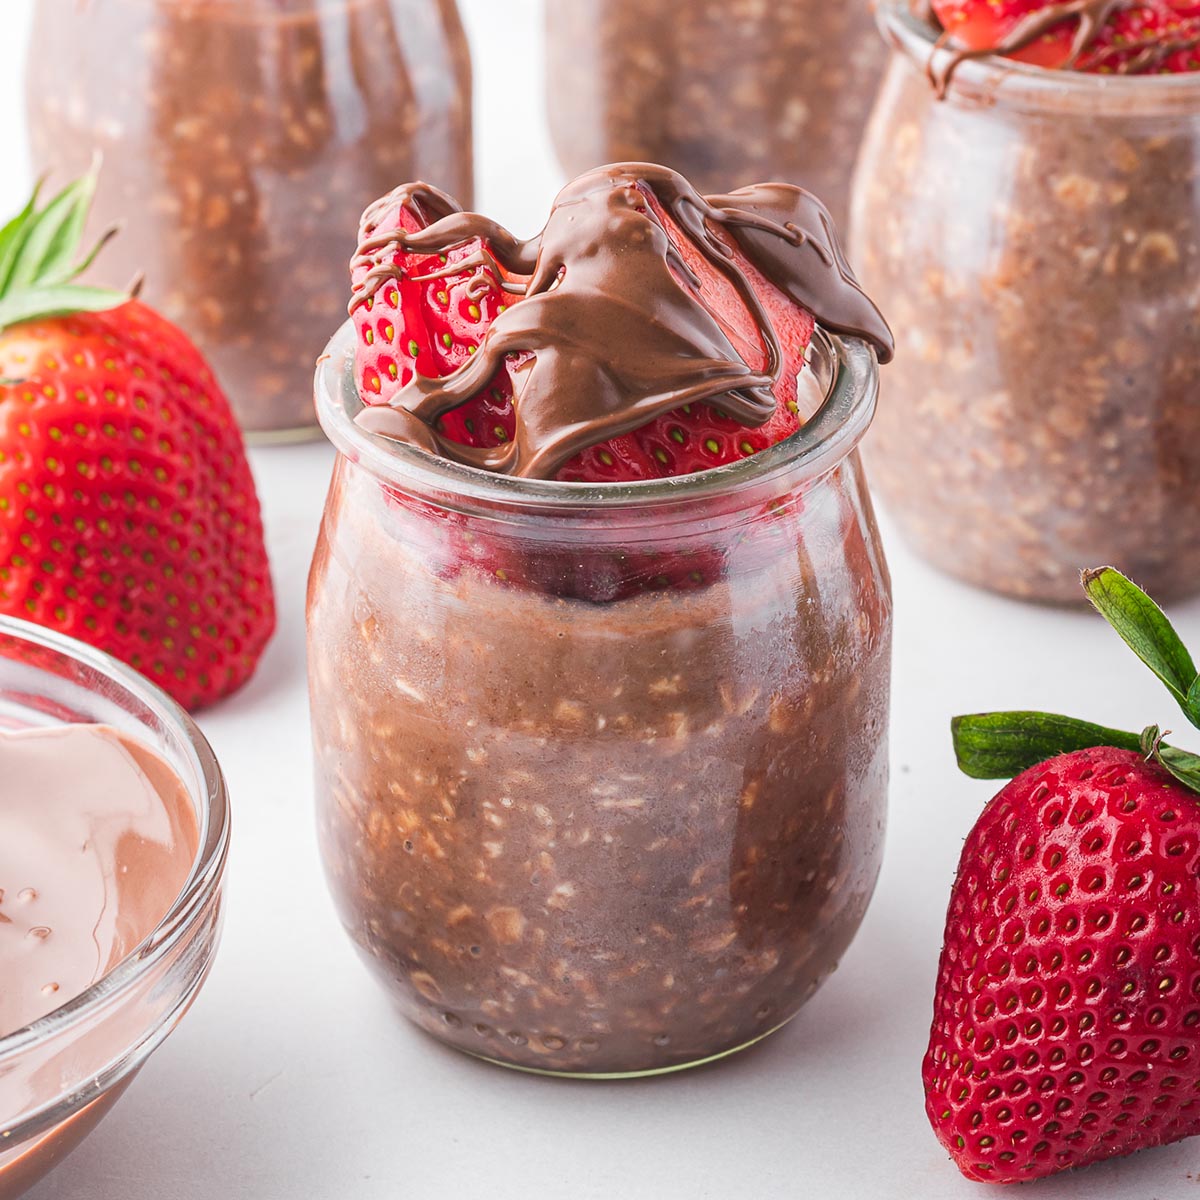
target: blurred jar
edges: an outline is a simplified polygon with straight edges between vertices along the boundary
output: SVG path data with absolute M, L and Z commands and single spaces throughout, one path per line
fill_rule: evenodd
M 471 77 L 467 45 L 454 0 L 38 0 L 27 72 L 27 104 L 36 170 L 66 176 L 82 174 L 99 151 L 104 160 L 93 218 L 95 234 L 119 220 L 126 228 L 100 261 L 105 280 L 119 285 L 144 272 L 144 298 L 189 332 L 209 357 L 246 431 L 270 440 L 318 434 L 311 390 L 313 362 L 344 311 L 349 261 L 360 214 L 370 201 L 405 179 L 424 177 L 468 203 L 472 194 Z
M 778 180 L 802 185 L 822 198 L 839 224 L 844 224 L 852 169 L 885 55 L 876 33 L 867 0 L 655 0 L 547 0 L 549 110 L 552 135 L 562 166 L 572 175 L 606 162 L 657 161 L 683 172 L 702 193 L 724 192 L 749 183 Z
M 1164 600 L 1200 589 L 1200 347 L 1196 323 L 1200 249 L 1200 75 L 1108 78 L 989 59 L 961 64 L 945 99 L 939 101 L 926 73 L 936 36 L 908 13 L 906 0 L 885 0 L 880 16 L 894 55 L 865 141 L 854 201 L 852 248 L 864 287 L 890 315 L 899 345 L 868 452 L 868 470 L 891 512 L 918 551 L 942 569 L 978 585 L 1029 600 L 1080 603 L 1079 569 L 1111 562 Z

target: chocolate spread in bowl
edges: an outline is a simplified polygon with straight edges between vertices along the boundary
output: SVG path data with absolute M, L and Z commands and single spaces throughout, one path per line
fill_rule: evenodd
M 189 876 L 197 852 L 198 836 L 194 808 L 183 781 L 156 753 L 105 726 L 75 725 L 0 734 L 0 1038 L 20 1030 L 80 995 L 136 950 L 168 912 Z M 40 1138 L 13 1146 L 0 1141 L 0 1200 L 20 1194 L 83 1137 L 118 1095 L 110 1092 Z M 35 1107 L 17 1080 L 7 1086 L 0 1071 L 0 1131 L 18 1113 Z M 62 1083 L 60 1070 L 49 1070 L 44 1104 L 57 1102 Z

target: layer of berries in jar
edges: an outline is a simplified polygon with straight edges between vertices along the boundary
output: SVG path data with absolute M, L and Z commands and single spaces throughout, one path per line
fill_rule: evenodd
M 547 5 L 548 108 L 555 147 L 565 168 L 572 172 L 623 159 L 663 162 L 685 173 L 701 191 L 725 189 L 733 179 L 783 179 L 818 192 L 840 224 L 844 221 L 853 166 L 885 57 L 873 24 L 869 0 L 643 0 L 555 0 Z
M 678 1069 L 747 1047 L 787 1022 L 835 968 L 863 919 L 881 862 L 886 809 L 891 607 L 888 577 L 855 449 L 875 410 L 878 359 L 891 355 L 888 327 L 855 283 L 820 203 L 797 188 L 772 184 L 702 199 L 678 174 L 642 164 L 595 170 L 564 189 L 542 234 L 526 243 L 425 185 L 402 187 L 367 212 L 353 272 L 352 320 L 333 341 L 317 385 L 320 419 L 340 451 L 309 583 L 309 647 L 320 845 L 342 923 L 406 1016 L 453 1047 L 510 1066 L 558 1074 L 635 1075 Z
M 914 547 L 937 566 L 972 583 L 1035 602 L 1079 603 L 1078 570 L 1093 562 L 1112 563 L 1166 601 L 1200 589 L 1200 350 L 1197 285 L 1200 274 L 1200 6 L 1183 0 L 1145 4 L 1050 4 L 1040 0 L 933 0 L 940 26 L 913 18 L 905 0 L 887 0 L 880 17 L 895 50 L 859 163 L 851 241 L 864 281 L 897 324 L 899 345 L 885 405 L 865 451 L 872 482 Z
M 186 330 L 212 363 L 245 431 L 265 441 L 317 435 L 311 388 L 313 361 L 341 307 L 348 235 L 364 206 L 399 177 L 416 176 L 471 194 L 471 75 L 468 49 L 454 0 L 38 0 L 27 69 L 27 103 L 33 159 L 37 171 L 68 177 L 83 173 L 99 154 L 102 165 L 91 228 L 96 234 L 118 222 L 125 230 L 93 273 L 116 287 L 143 276 L 143 298 Z

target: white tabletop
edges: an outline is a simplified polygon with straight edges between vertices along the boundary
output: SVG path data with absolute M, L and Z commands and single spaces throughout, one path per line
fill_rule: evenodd
M 988 707 L 1044 707 L 1136 729 L 1152 720 L 1175 720 L 1167 695 L 1095 617 L 1019 606 L 957 585 L 921 566 L 889 535 L 897 614 L 891 829 L 887 863 L 865 927 L 839 971 L 785 1032 L 718 1067 L 637 1083 L 555 1082 L 507 1072 L 447 1051 L 399 1020 L 358 961 L 327 900 L 313 830 L 303 633 L 304 582 L 332 456 L 324 445 L 254 453 L 280 604 L 280 628 L 256 678 L 239 696 L 201 717 L 232 786 L 235 821 L 225 940 L 209 983 L 186 1020 L 97 1133 L 33 1195 L 32 1200 L 494 1200 L 952 1200 L 981 1192 L 961 1179 L 929 1131 L 919 1082 L 943 917 L 961 840 L 992 789 L 956 774 L 947 730 L 951 714 Z M 462 0 L 477 53 L 482 206 L 521 231 L 534 232 L 559 180 L 547 149 L 536 54 L 513 73 L 504 51 L 537 28 L 540 0 Z M 1200 1195 L 1200 1143 L 1185 1143 L 1039 1185 L 1038 1200 L 1193 1200 Z M 0 73 L 0 158 L 18 164 L 24 155 L 18 80 L 11 69 Z M 13 68 L 33 0 L 2 0 L 0 41 Z M 27 180 L 0 172 L 0 211 L 16 210 Z M 1176 612 L 1184 636 L 1200 646 L 1200 603 Z

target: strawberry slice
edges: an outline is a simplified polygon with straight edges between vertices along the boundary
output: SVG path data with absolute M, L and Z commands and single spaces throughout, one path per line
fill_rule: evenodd
M 810 413 L 802 412 L 798 400 L 798 377 L 803 369 L 815 326 L 813 315 L 794 303 L 752 265 L 730 236 L 723 235 L 734 262 L 744 271 L 777 333 L 783 353 L 782 369 L 775 390 L 777 401 L 775 413 L 764 425 L 754 428 L 744 426 L 702 403 L 688 405 L 657 418 L 641 429 L 583 452 L 561 468 L 558 479 L 593 483 L 682 476 L 724 465 L 757 453 L 797 432 Z M 753 314 L 727 275 L 717 270 L 679 229 L 655 197 L 646 188 L 647 204 L 667 231 L 678 254 L 700 284 L 697 293 L 752 370 L 763 371 L 768 365 L 768 352 Z M 680 276 L 681 286 L 693 286 Z
M 358 337 L 355 368 L 361 397 L 366 404 L 385 404 L 418 373 L 425 378 L 445 377 L 462 367 L 476 351 L 490 325 L 513 299 L 503 288 L 504 277 L 481 239 L 474 239 L 442 255 L 413 253 L 398 249 L 382 261 L 360 255 L 352 265 L 352 283 L 360 289 L 381 266 L 393 271 L 355 305 L 352 314 Z M 507 368 L 500 370 L 484 393 L 442 417 L 440 432 L 462 445 L 493 448 L 510 440 L 515 426 L 512 382 Z M 402 189 L 384 210 L 371 210 L 362 231 L 365 238 L 379 239 L 396 230 L 415 233 L 432 223 Z
M 477 237 L 441 255 L 396 250 L 385 257 L 360 255 L 352 266 L 352 283 L 360 290 L 389 266 L 393 271 L 354 305 L 353 316 L 358 335 L 355 375 L 365 404 L 385 404 L 418 373 L 425 378 L 446 377 L 466 364 L 496 317 L 520 297 L 503 290 L 507 279 L 483 240 Z M 748 276 L 780 338 L 784 355 L 776 413 L 760 428 L 746 428 L 703 404 L 689 405 L 654 420 L 640 430 L 584 450 L 560 470 L 560 481 L 612 483 L 685 475 L 723 465 L 759 452 L 796 432 L 806 417 L 797 402 L 797 382 L 814 329 L 813 317 L 786 297 L 751 265 L 729 236 L 725 237 L 734 259 Z M 698 294 L 753 370 L 764 370 L 769 356 L 751 311 L 730 280 L 702 256 L 647 189 L 647 204 L 666 228 L 681 258 L 700 281 Z M 511 440 L 515 427 L 512 374 L 522 361 L 516 356 L 477 397 L 443 416 L 438 430 L 452 440 L 466 446 L 491 448 Z M 375 243 L 392 231 L 418 232 L 432 223 L 403 188 L 389 205 L 372 211 L 361 232 Z
M 1072 63 L 1080 22 L 1080 5 L 1051 0 L 932 0 L 932 9 L 954 45 L 971 52 L 998 51 L 1015 60 L 1053 69 L 1069 67 L 1089 73 L 1182 73 L 1200 69 L 1200 4 L 1193 0 L 1155 0 L 1117 5 L 1095 36 Z M 1048 10 L 1060 10 L 1063 18 L 1029 42 L 1005 51 L 1025 22 Z

